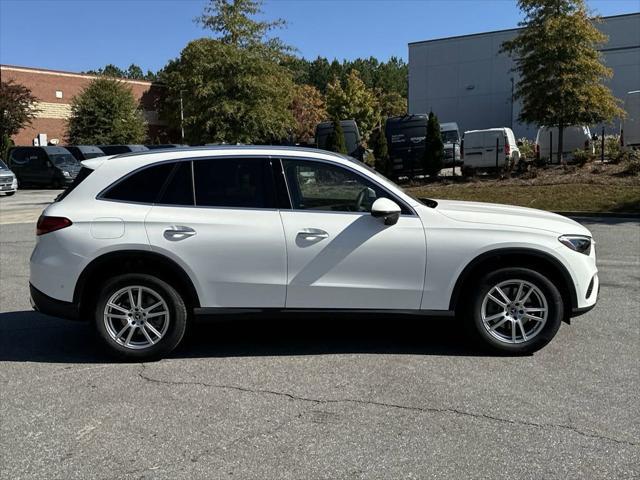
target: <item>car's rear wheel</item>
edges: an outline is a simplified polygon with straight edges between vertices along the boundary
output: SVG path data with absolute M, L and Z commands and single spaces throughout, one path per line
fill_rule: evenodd
M 106 282 L 98 295 L 94 319 L 97 332 L 111 353 L 121 358 L 133 360 L 145 360 L 158 358 L 171 352 L 181 341 L 185 332 L 187 321 L 187 310 L 184 302 L 179 293 L 169 284 L 151 275 L 143 274 L 125 274 L 113 278 Z
M 492 350 L 516 354 L 527 354 L 538 350 L 551 341 L 559 329 L 564 311 L 563 300 L 558 288 L 545 276 L 535 271 L 524 268 L 506 268 L 489 273 L 482 278 L 471 295 L 471 311 L 468 319 L 473 333 L 488 347 Z

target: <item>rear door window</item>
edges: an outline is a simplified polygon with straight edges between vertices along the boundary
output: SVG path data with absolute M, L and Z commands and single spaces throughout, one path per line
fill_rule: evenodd
M 260 158 L 213 158 L 193 161 L 196 205 L 210 207 L 247 208 L 276 208 L 274 184 L 271 166 L 268 159 Z
M 157 203 L 163 205 L 194 206 L 194 201 L 192 171 L 192 161 L 177 162 L 165 186 L 161 192 Z

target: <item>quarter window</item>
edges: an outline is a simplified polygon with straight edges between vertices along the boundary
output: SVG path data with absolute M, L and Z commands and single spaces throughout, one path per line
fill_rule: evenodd
M 260 158 L 214 158 L 210 159 L 193 161 L 196 201 L 196 206 L 252 208 L 275 208 L 276 203 L 271 168 L 268 160 Z
M 114 185 L 106 192 L 102 196 L 102 198 L 114 200 L 143 203 L 155 203 L 163 187 L 173 170 L 175 163 L 165 163 L 152 166 L 136 172 L 120 181 Z
M 372 205 L 376 199 L 389 196 L 383 189 L 361 176 L 351 171 L 341 167 L 321 162 L 290 160 L 283 160 L 283 164 L 291 198 L 294 209 L 335 211 L 344 212 L 370 212 Z

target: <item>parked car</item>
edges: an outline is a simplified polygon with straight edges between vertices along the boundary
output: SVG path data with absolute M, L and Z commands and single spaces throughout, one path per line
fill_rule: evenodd
M 361 143 L 361 139 L 358 127 L 355 120 L 342 120 L 340 123 L 344 133 L 346 147 L 348 155 L 352 156 L 361 160 L 364 152 L 360 145 Z M 333 122 L 322 122 L 316 126 L 315 141 L 318 147 L 319 148 L 325 150 L 329 136 L 333 131 Z
M 106 155 L 98 146 L 82 145 L 70 145 L 64 146 L 76 159 L 76 160 L 80 161 L 98 157 Z
M 103 151 L 105 155 L 115 155 L 125 153 L 146 151 L 150 149 L 143 145 L 99 145 L 98 147 Z
M 514 354 L 530 353 L 550 342 L 562 322 L 595 306 L 599 287 L 594 246 L 589 230 L 564 216 L 522 207 L 454 201 L 417 200 L 361 162 L 330 152 L 302 148 L 230 146 L 144 153 L 86 160 L 77 181 L 44 211 L 37 224 L 38 239 L 30 260 L 30 291 L 34 307 L 45 314 L 91 321 L 108 350 L 122 357 L 139 360 L 165 355 L 179 344 L 189 321 L 242 313 L 296 315 L 302 323 L 311 313 L 400 313 L 447 319 L 456 330 L 459 320 L 489 348 Z
M 16 176 L 0 158 L 0 193 L 9 196 L 14 195 L 18 187 L 18 182 Z
M 389 157 L 392 163 L 393 169 L 393 177 L 397 178 L 405 176 L 411 178 L 418 174 L 422 173 L 423 158 L 425 153 L 425 143 L 428 115 L 424 114 L 415 114 L 387 118 L 385 125 L 385 131 L 388 147 Z
M 454 157 L 455 159 L 455 165 L 461 164 L 460 138 L 461 138 L 457 123 L 453 122 L 449 122 L 440 124 L 441 135 L 444 146 L 444 166 L 449 167 L 454 165 Z
M 463 150 L 463 162 L 465 168 L 479 169 L 502 168 L 508 162 L 514 165 L 518 163 L 520 159 L 520 152 L 513 131 L 509 128 L 494 128 L 482 130 L 476 130 L 466 131 L 462 140 Z M 496 144 L 498 144 L 497 154 L 496 158 Z
M 8 159 L 9 166 L 16 176 L 20 185 L 30 185 L 60 188 L 71 183 L 80 169 L 80 164 L 68 150 L 62 147 L 52 146 L 30 146 L 28 147 L 14 147 L 9 150 Z
M 150 150 L 163 149 L 178 148 L 183 147 L 183 145 L 177 144 L 148 144 L 144 146 L 146 147 Z
M 592 136 L 588 126 L 569 126 L 564 128 L 563 133 L 563 157 L 565 161 L 572 161 L 575 150 L 588 150 L 595 155 L 595 146 L 592 141 Z M 551 163 L 557 163 L 558 141 L 558 127 L 539 127 L 536 137 L 536 157 L 539 159 L 546 159 Z
M 621 140 L 622 146 L 627 147 L 640 148 L 640 90 L 627 92 L 624 108 L 627 114 L 626 118 L 623 119 L 621 131 Z

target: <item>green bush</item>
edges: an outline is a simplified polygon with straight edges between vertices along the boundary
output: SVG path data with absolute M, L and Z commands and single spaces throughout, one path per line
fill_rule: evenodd
M 640 175 L 640 151 L 636 150 L 633 150 L 624 152 L 624 160 L 623 160 L 625 167 L 624 172 L 629 175 L 638 176 Z
M 573 157 L 573 163 L 581 167 L 582 167 L 588 163 L 594 161 L 594 157 L 593 153 L 589 150 L 583 149 L 575 150 Z
M 604 155 L 605 161 L 612 163 L 619 163 L 621 159 L 622 152 L 622 148 L 620 144 L 620 139 L 619 135 L 605 135 Z M 600 137 L 599 139 L 595 141 L 595 155 L 597 159 L 600 159 L 602 154 L 602 141 Z
M 535 142 L 525 137 L 521 137 L 523 138 L 518 139 L 518 143 L 520 143 L 519 148 L 518 146 L 521 155 L 520 157 L 520 161 L 525 160 L 529 161 L 535 159 Z

